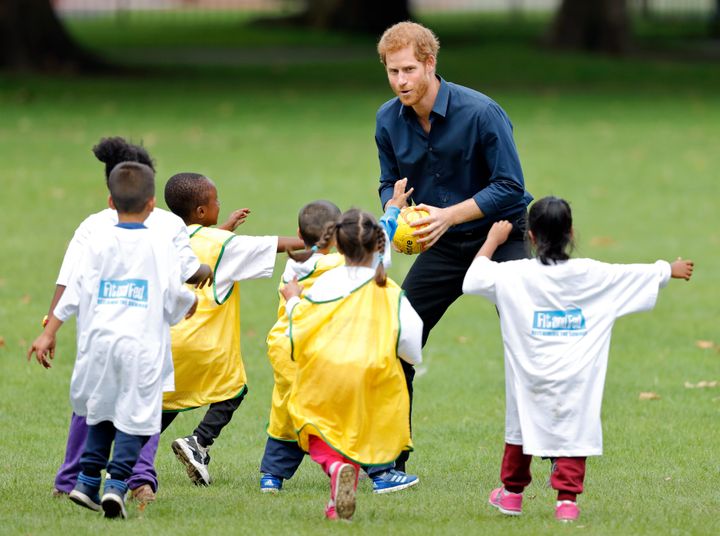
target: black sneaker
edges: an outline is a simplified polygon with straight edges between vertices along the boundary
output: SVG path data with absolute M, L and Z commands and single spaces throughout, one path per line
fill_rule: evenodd
M 125 507 L 125 498 L 128 488 L 126 482 L 110 478 L 106 478 L 105 482 L 104 491 L 101 501 L 102 508 L 106 518 L 127 518 L 127 513 Z
M 208 467 L 210 460 L 208 449 L 200 445 L 197 441 L 196 436 L 187 436 L 187 437 L 175 439 L 172 443 L 172 449 L 179 461 L 185 465 L 189 478 L 197 485 L 208 486 L 211 482 L 211 478 L 209 474 Z

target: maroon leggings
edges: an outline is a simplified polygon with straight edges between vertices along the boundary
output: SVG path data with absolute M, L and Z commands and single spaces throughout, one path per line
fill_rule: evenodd
M 582 493 L 586 462 L 586 457 L 559 457 L 554 459 L 553 468 L 550 479 L 551 487 L 558 491 L 558 500 L 576 500 L 576 495 Z M 506 490 L 513 493 L 521 493 L 532 480 L 530 470 L 532 456 L 523 453 L 522 445 L 514 445 L 506 443 L 501 470 L 501 480 Z

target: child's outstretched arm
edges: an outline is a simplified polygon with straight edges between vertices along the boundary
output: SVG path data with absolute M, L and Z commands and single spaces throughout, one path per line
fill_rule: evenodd
M 277 252 L 284 252 L 290 250 L 297 250 L 305 248 L 305 244 L 303 240 L 297 237 L 283 236 L 279 236 L 278 239 Z
M 51 361 L 54 357 L 56 342 L 56 334 L 63 322 L 53 315 L 49 318 L 48 322 L 40 336 L 35 340 L 28 351 L 27 356 L 29 362 L 34 352 L 37 360 L 45 369 L 51 368 Z
M 512 229 L 512 224 L 504 219 L 493 224 L 485 241 L 478 252 L 475 258 L 483 256 L 491 259 L 497 248 L 507 240 Z
M 691 260 L 684 260 L 678 256 L 678 259 L 671 263 L 671 277 L 686 280 L 690 280 L 693 272 L 694 266 L 694 262 Z
M 218 226 L 218 228 L 232 232 L 240 225 L 245 221 L 250 212 L 250 208 L 242 208 L 234 211 L 229 215 L 227 220 L 222 224 Z

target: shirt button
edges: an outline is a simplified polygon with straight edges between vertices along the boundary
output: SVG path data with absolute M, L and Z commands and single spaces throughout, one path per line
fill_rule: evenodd
M 435 176 L 436 178 L 440 178 L 440 174 L 438 173 L 436 173 Z
M 433 151 L 433 147 L 431 146 L 427 149 L 431 152 Z

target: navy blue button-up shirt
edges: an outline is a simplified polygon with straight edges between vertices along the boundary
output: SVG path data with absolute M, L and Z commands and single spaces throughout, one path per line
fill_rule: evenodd
M 423 203 L 442 208 L 473 198 L 486 217 L 452 227 L 448 232 L 474 230 L 524 210 L 533 199 L 525 189 L 523 175 L 512 132 L 512 124 L 503 109 L 486 95 L 465 87 L 447 82 L 439 77 L 441 84 L 430 117 L 431 128 L 428 134 L 424 132 L 412 107 L 403 106 L 397 97 L 387 102 L 377 112 L 375 138 L 378 149 L 381 172 L 379 192 L 383 208 L 392 195 L 394 181 L 408 177 L 408 188 L 415 187 L 412 199 L 417 204 Z

